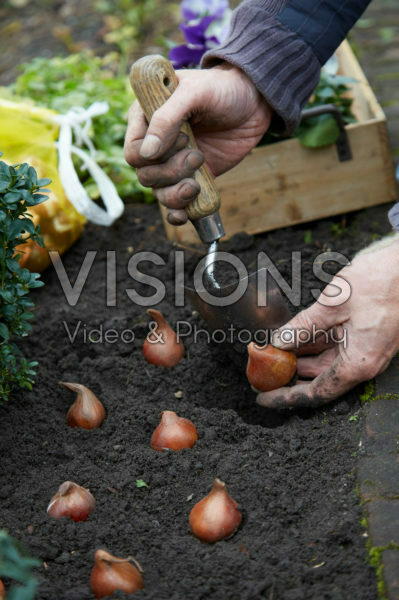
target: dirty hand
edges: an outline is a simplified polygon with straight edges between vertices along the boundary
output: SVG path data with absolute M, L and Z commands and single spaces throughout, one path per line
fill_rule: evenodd
M 272 408 L 281 408 L 299 406 L 317 406 L 325 404 L 340 396 L 359 383 L 371 379 L 385 370 L 389 364 L 391 357 L 399 350 L 399 242 L 396 237 L 388 247 L 381 247 L 378 242 L 367 251 L 356 256 L 351 264 L 343 268 L 327 286 L 316 302 L 307 309 L 301 312 L 273 335 L 273 345 L 285 350 L 294 350 L 298 355 L 297 369 L 299 378 L 315 378 L 311 381 L 298 381 L 294 386 L 281 388 L 258 395 L 257 402 L 261 405 Z M 323 330 L 313 344 L 315 330 Z
M 243 71 L 229 64 L 225 63 L 212 69 L 176 71 L 179 82 L 177 89 L 163 106 L 155 112 L 148 126 L 139 104 L 135 101 L 129 112 L 124 152 L 127 162 L 137 168 L 137 174 L 141 184 L 152 188 L 157 199 L 171 210 L 168 215 L 169 223 L 176 225 L 182 224 L 188 220 L 183 208 L 198 195 L 200 188 L 194 177 L 195 172 L 205 160 L 211 172 L 216 176 L 228 170 L 242 160 L 261 138 L 270 125 L 272 110 Z M 182 123 L 189 119 L 200 150 L 186 149 L 187 137 L 179 131 Z

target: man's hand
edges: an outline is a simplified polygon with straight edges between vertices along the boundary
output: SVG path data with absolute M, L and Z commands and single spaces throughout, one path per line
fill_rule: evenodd
M 259 141 L 270 125 L 272 110 L 243 71 L 228 63 L 210 69 L 177 71 L 179 85 L 168 101 L 154 113 L 149 127 L 138 103 L 134 103 L 129 111 L 128 126 L 125 141 L 125 157 L 128 163 L 137 168 L 138 180 L 144 185 L 152 188 L 159 201 L 170 209 L 168 219 L 171 224 L 178 225 L 188 221 L 184 207 L 199 194 L 199 186 L 194 177 L 195 170 L 205 161 L 215 177 L 239 163 Z M 187 137 L 179 133 L 181 125 L 186 120 L 190 120 L 199 150 L 186 149 Z
M 293 406 L 318 406 L 330 402 L 361 382 L 371 379 L 386 369 L 392 357 L 399 350 L 399 243 L 395 237 L 390 245 L 381 249 L 377 243 L 370 253 L 357 255 L 351 265 L 344 267 L 326 288 L 314 304 L 297 315 L 274 335 L 272 343 L 277 347 L 286 350 L 294 350 L 298 355 L 298 377 L 315 378 L 311 381 L 298 381 L 293 387 L 285 387 L 258 395 L 257 403 L 272 408 L 281 408 Z M 320 333 L 316 343 L 308 343 L 298 346 L 300 340 L 313 335 L 313 329 L 322 330 L 328 334 Z M 349 299 L 342 303 L 349 289 L 347 283 L 352 291 Z M 342 294 L 337 295 L 341 288 Z

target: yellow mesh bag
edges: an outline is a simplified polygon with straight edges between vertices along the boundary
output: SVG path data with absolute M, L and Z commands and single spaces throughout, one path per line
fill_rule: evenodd
M 48 187 L 50 191 L 48 200 L 37 206 L 30 208 L 30 213 L 35 224 L 40 226 L 45 248 L 40 247 L 37 243 L 30 240 L 19 248 L 22 254 L 20 261 L 22 265 L 36 272 L 40 272 L 50 264 L 48 250 L 56 250 L 61 254 L 71 246 L 81 234 L 86 220 L 84 216 L 80 215 L 66 196 L 59 177 L 57 152 L 55 143 L 59 134 L 59 125 L 53 121 L 55 112 L 47 109 L 35 107 L 26 103 L 15 103 L 0 98 L 0 150 L 3 154 L 2 159 L 9 164 L 27 162 L 35 168 L 39 178 L 46 177 L 53 181 Z
M 36 107 L 26 103 L 16 103 L 0 98 L 0 149 L 9 164 L 27 162 L 35 168 L 39 177 L 51 178 L 49 201 L 31 209 L 33 221 L 38 224 L 45 244 L 45 250 L 33 242 L 23 245 L 21 263 L 32 270 L 41 272 L 50 262 L 48 251 L 56 250 L 61 254 L 71 246 L 81 233 L 86 219 L 101 226 L 109 226 L 123 214 L 124 205 L 112 181 L 96 162 L 95 149 L 88 133 L 90 129 L 92 119 L 109 111 L 109 105 L 105 102 L 95 102 L 87 108 L 75 107 L 62 116 L 51 110 Z M 80 181 L 74 166 L 72 154 L 78 158 L 96 183 L 103 203 L 103 208 L 90 198 Z M 86 151 L 82 150 L 81 145 L 87 147 Z M 74 135 L 78 145 L 73 142 Z

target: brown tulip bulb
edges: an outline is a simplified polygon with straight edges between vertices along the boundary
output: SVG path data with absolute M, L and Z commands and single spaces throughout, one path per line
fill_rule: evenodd
M 234 499 L 228 493 L 224 482 L 217 478 L 214 481 L 212 490 L 209 494 L 195 505 L 191 511 L 189 519 L 190 527 L 193 534 L 202 541 L 212 543 L 226 538 L 232 535 L 241 524 L 242 516 Z
M 102 598 L 106 596 L 112 596 L 115 591 L 119 590 L 128 594 L 132 594 L 143 588 L 143 579 L 141 574 L 142 570 L 138 562 L 131 557 L 124 559 L 118 558 L 99 548 L 95 554 L 94 561 L 95 563 L 91 573 L 91 587 L 96 598 Z M 137 566 L 132 565 L 130 561 L 134 561 Z
M 183 356 L 184 352 L 184 347 L 182 342 L 178 339 L 177 335 L 169 325 L 163 316 L 161 312 L 155 309 L 148 309 L 147 313 L 156 323 L 156 327 L 148 334 L 143 346 L 143 353 L 145 358 L 149 363 L 166 368 L 172 367 L 179 363 Z
M 104 407 L 100 401 L 89 388 L 81 384 L 73 383 L 60 382 L 61 385 L 73 391 L 77 392 L 77 396 L 75 402 L 70 408 L 67 414 L 67 424 L 71 427 L 77 427 L 89 430 L 97 428 L 102 424 L 105 418 L 105 411 Z
M 289 383 L 293 377 L 296 371 L 297 360 L 294 353 L 278 349 L 269 344 L 261 347 L 252 342 L 248 346 L 248 360 L 246 373 L 249 382 L 257 391 L 264 392 L 273 390 L 283 386 Z
M 154 432 L 151 439 L 151 447 L 155 450 L 161 451 L 166 449 L 179 450 L 186 448 L 192 448 L 196 442 L 198 438 L 197 430 L 194 424 L 188 419 L 180 417 L 173 411 L 162 411 L 161 422 L 157 427 Z
M 95 506 L 95 499 L 89 490 L 71 481 L 66 481 L 60 486 L 58 491 L 51 500 L 48 506 L 47 511 L 50 516 L 57 518 L 68 516 L 75 521 L 85 521 Z

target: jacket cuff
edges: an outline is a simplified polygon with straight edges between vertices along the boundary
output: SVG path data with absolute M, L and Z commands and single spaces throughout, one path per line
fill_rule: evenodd
M 391 226 L 392 224 L 393 229 L 399 232 L 399 202 L 397 202 L 390 210 L 388 214 L 388 216 Z
M 262 2 L 258 0 L 258 5 L 245 2 L 234 12 L 228 36 L 220 46 L 207 52 L 204 56 L 201 64 L 201 68 L 209 68 L 225 61 L 236 66 L 246 73 L 273 109 L 278 118 L 273 119 L 272 130 L 292 134 L 300 120 L 301 110 L 318 84 L 321 65 L 310 47 L 294 33 L 279 22 L 277 16 L 281 2 L 274 2 L 276 10 L 266 12 Z

